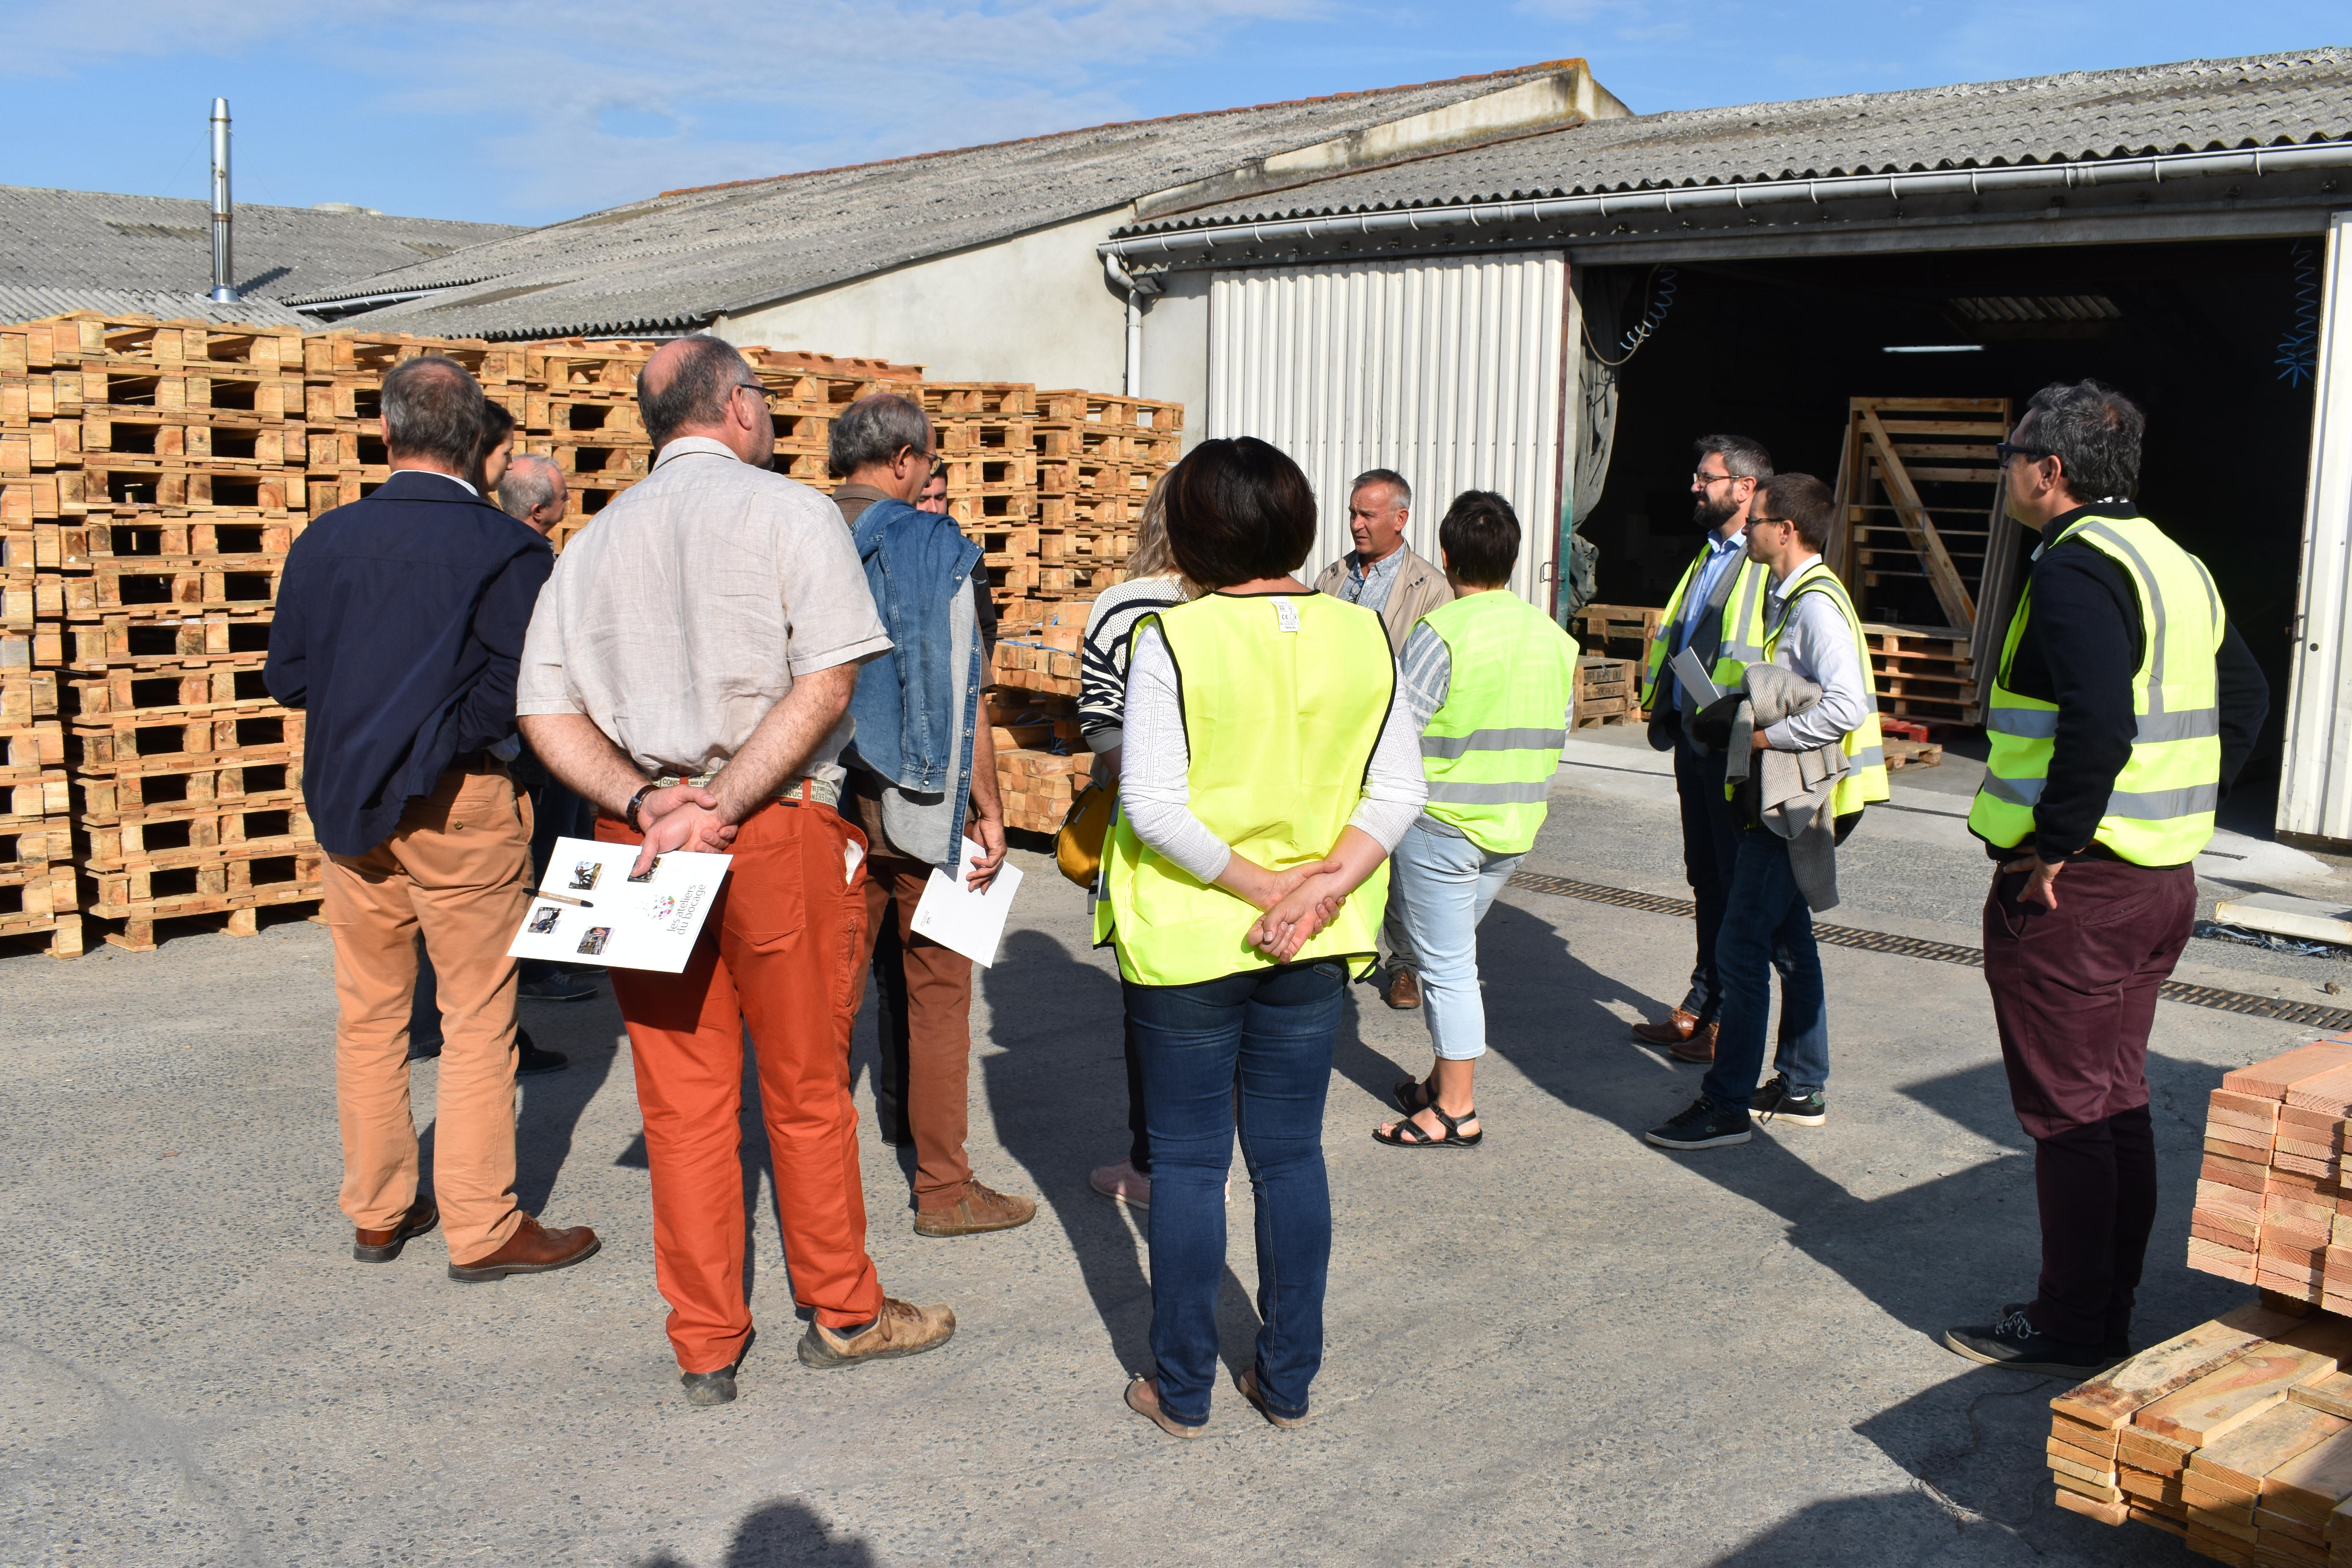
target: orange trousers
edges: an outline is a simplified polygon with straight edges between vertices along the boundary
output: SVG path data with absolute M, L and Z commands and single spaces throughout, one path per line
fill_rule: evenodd
M 409 1026 L 418 969 L 415 942 L 420 930 L 436 973 L 445 1040 L 438 1066 L 434 1184 L 450 1258 L 462 1264 L 492 1254 L 512 1236 L 521 1218 L 514 1199 L 516 1099 L 514 1089 L 517 962 L 505 954 L 522 925 L 530 895 L 530 808 L 501 765 L 449 769 L 430 796 L 411 797 L 394 834 L 362 856 L 330 856 L 322 870 L 324 914 L 334 942 L 338 1000 L 337 1096 L 345 1171 L 340 1206 L 357 1227 L 385 1230 L 396 1225 L 418 1194 L 419 1148 L 410 1104 Z
M 708 1373 L 734 1363 L 753 1329 L 744 1287 L 747 1222 L 757 1184 L 741 1169 L 740 1121 L 744 1025 L 750 1024 L 782 1231 L 794 1300 L 829 1327 L 865 1322 L 879 1313 L 884 1295 L 865 1244 L 866 1224 L 849 1063 L 850 1034 L 863 989 L 865 838 L 829 807 L 809 802 L 773 802 L 747 818 L 730 849 L 733 860 L 686 969 L 677 975 L 618 968 L 610 971 L 628 1035 L 651 1173 L 657 1287 L 671 1308 L 667 1330 L 682 1371 Z M 624 824 L 600 816 L 595 832 L 602 842 L 639 843 Z M 845 864 L 853 845 L 862 855 L 855 873 Z

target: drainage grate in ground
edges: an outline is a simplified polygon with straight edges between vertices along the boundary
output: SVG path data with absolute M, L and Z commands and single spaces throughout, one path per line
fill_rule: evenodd
M 2169 981 L 2158 992 L 2163 999 L 2227 1012 L 2267 1018 L 2327 1031 L 2352 1031 L 2352 1010 Z M 1979 968 L 1984 963 L 1980 949 L 1837 925 L 1815 924 L 1816 941 L 1828 945 Z M 1695 905 L 1689 900 L 1524 871 L 1511 877 L 1511 885 L 1531 891 L 1685 918 L 1695 916 Z

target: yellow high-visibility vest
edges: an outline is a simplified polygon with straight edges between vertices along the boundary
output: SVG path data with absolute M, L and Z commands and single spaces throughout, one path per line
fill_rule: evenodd
M 1841 579 L 1818 558 L 1795 575 L 1781 596 L 1780 612 L 1764 637 L 1764 660 L 1773 659 L 1798 598 L 1806 594 L 1825 594 L 1837 605 L 1853 637 L 1864 684 L 1865 713 L 1861 725 L 1843 737 L 1840 744 L 1849 770 L 1833 789 L 1831 806 L 1832 818 L 1861 813 L 1868 804 L 1890 799 L 1874 668 L 1856 610 Z
M 1738 687 L 1745 667 L 1764 658 L 1765 602 L 1769 573 L 1761 563 L 1744 557 L 1737 565 L 1727 568 L 1729 587 L 1723 601 L 1718 644 L 1709 678 L 1726 690 Z M 1641 692 L 1641 705 L 1645 711 L 1654 711 L 1664 685 L 1664 670 L 1683 618 L 1685 598 L 1712 552 L 1712 545 L 1703 545 L 1678 582 L 1648 648 Z
M 1549 790 L 1567 737 L 1566 717 L 1574 682 L 1577 647 L 1551 619 L 1506 590 L 1466 595 L 1425 614 L 1421 620 L 1445 641 L 1452 667 L 1446 698 L 1423 731 L 1420 745 L 1429 792 L 1427 815 L 1457 828 L 1489 854 L 1519 854 L 1530 847 L 1547 816 Z
M 1160 626 L 1177 671 L 1189 753 L 1188 785 L 1191 812 L 1237 853 L 1275 871 L 1327 857 L 1361 801 L 1369 763 L 1394 697 L 1395 660 L 1379 615 L 1312 592 L 1279 595 L 1213 594 L 1138 622 Z M 1114 942 L 1124 979 L 1147 985 L 1182 985 L 1274 965 L 1274 961 L 1244 940 L 1260 911 L 1224 888 L 1202 882 L 1141 843 L 1122 810 L 1104 852 L 1103 896 L 1096 907 L 1095 941 Z M 1346 900 L 1334 921 L 1306 944 L 1291 962 L 1333 957 L 1358 961 L 1360 977 L 1377 959 L 1375 934 L 1386 903 L 1386 861 Z
M 2227 618 L 2208 569 L 2145 518 L 2084 517 L 2044 545 L 2079 539 L 2116 563 L 2134 586 L 2142 617 L 2143 655 L 2132 682 L 2137 736 L 2095 832 L 2095 840 L 2127 862 L 2172 867 L 2192 860 L 2211 839 L 2220 792 L 2221 755 L 2217 658 Z M 1987 715 L 1988 772 L 1969 814 L 1969 827 L 1996 847 L 2015 847 L 2035 830 L 2033 810 L 2046 783 L 2058 725 L 2056 704 L 2021 695 L 2009 687 L 2013 659 L 2032 611 L 2030 582 L 2008 628 Z

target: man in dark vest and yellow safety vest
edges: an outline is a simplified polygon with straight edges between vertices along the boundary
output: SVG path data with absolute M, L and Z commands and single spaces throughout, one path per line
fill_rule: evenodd
M 1775 716 L 1757 696 L 1758 680 L 1747 680 L 1753 730 L 1731 729 L 1729 744 L 1749 759 L 1772 752 L 1797 754 L 1781 776 L 1782 796 L 1749 782 L 1740 791 L 1737 858 L 1716 952 L 1723 1003 L 1717 1060 L 1688 1109 L 1644 1136 L 1654 1145 L 1684 1152 L 1748 1142 L 1755 1115 L 1803 1127 L 1823 1124 L 1829 1064 L 1826 995 L 1811 913 L 1835 905 L 1834 843 L 1870 803 L 1889 798 L 1870 655 L 1856 612 L 1842 581 L 1822 559 L 1838 509 L 1828 487 L 1810 474 L 1781 474 L 1759 485 L 1750 510 L 1748 550 L 1770 574 L 1762 661 L 1819 690 L 1813 704 Z M 1775 964 L 1782 974 L 1782 1019 L 1775 1079 L 1759 1089 Z M 1748 765 L 1733 771 L 1744 782 L 1764 770 Z
M 2034 1300 L 2000 1308 L 1990 1325 L 1950 1329 L 1946 1344 L 1972 1361 L 2071 1379 L 2093 1375 L 2126 1357 L 2132 1304 L 2157 1207 L 2156 1164 L 2144 1063 L 2158 992 L 2186 946 L 2198 901 L 2192 861 L 2211 838 L 2216 807 L 2252 751 L 2269 703 L 2265 679 L 2227 618 L 2210 573 L 2133 506 L 2145 422 L 2139 409 L 2111 389 L 2090 382 L 2045 387 L 2003 447 L 2009 513 L 2042 540 L 2006 635 L 1986 721 L 1990 758 L 1968 822 L 2000 865 L 1983 912 L 1985 965 L 2015 1111 L 2033 1141 L 2043 1263 Z
M 1668 602 L 1647 653 L 1641 695 L 1654 750 L 1674 752 L 1686 879 L 1696 908 L 1696 956 L 1685 998 L 1665 1019 L 1633 1026 L 1634 1039 L 1664 1048 L 1678 1060 L 1706 1065 L 1714 1061 L 1720 1005 L 1716 953 L 1738 844 L 1738 827 L 1724 795 L 1725 760 L 1720 751 L 1698 745 L 1687 728 L 1702 704 L 1667 668 L 1668 660 L 1688 647 L 1719 687 L 1735 688 L 1746 665 L 1763 658 L 1766 569 L 1745 552 L 1747 520 L 1757 485 L 1773 473 L 1769 453 L 1748 437 L 1717 434 L 1695 442 L 1694 519 L 1707 534 Z

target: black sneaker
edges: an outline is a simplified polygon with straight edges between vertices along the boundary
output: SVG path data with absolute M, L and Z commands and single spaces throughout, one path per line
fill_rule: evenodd
M 1787 1074 L 1778 1074 L 1753 1095 L 1750 1103 L 1751 1115 L 1759 1121 L 1785 1121 L 1797 1126 L 1816 1127 L 1825 1124 L 1826 1113 L 1823 1095 L 1797 1096 L 1792 1093 Z
M 1647 1142 L 1662 1148 L 1690 1151 L 1746 1143 L 1751 1139 L 1752 1130 L 1749 1115 L 1743 1110 L 1717 1110 L 1703 1095 L 1680 1115 L 1643 1134 Z
M 524 977 L 518 983 L 518 997 L 522 1000 L 559 1003 L 583 1001 L 598 994 L 593 982 L 557 967 L 543 974 Z
M 2006 1312 L 1990 1327 L 1948 1329 L 1943 1340 L 1947 1347 L 1968 1360 L 2009 1370 L 2084 1380 L 2107 1371 L 2124 1359 L 2105 1344 L 2084 1344 L 2055 1340 L 2033 1328 L 2022 1310 Z
M 2131 1358 L 2132 1354 L 2127 1335 L 2109 1338 L 2103 1346 L 2104 1352 L 2119 1363 Z M 2021 1301 L 2002 1304 L 2000 1314 L 2005 1318 L 2025 1311 L 2030 1303 Z
M 561 1070 L 569 1063 L 566 1053 L 537 1047 L 526 1029 L 517 1027 L 517 1057 L 516 1074 L 520 1076 Z

